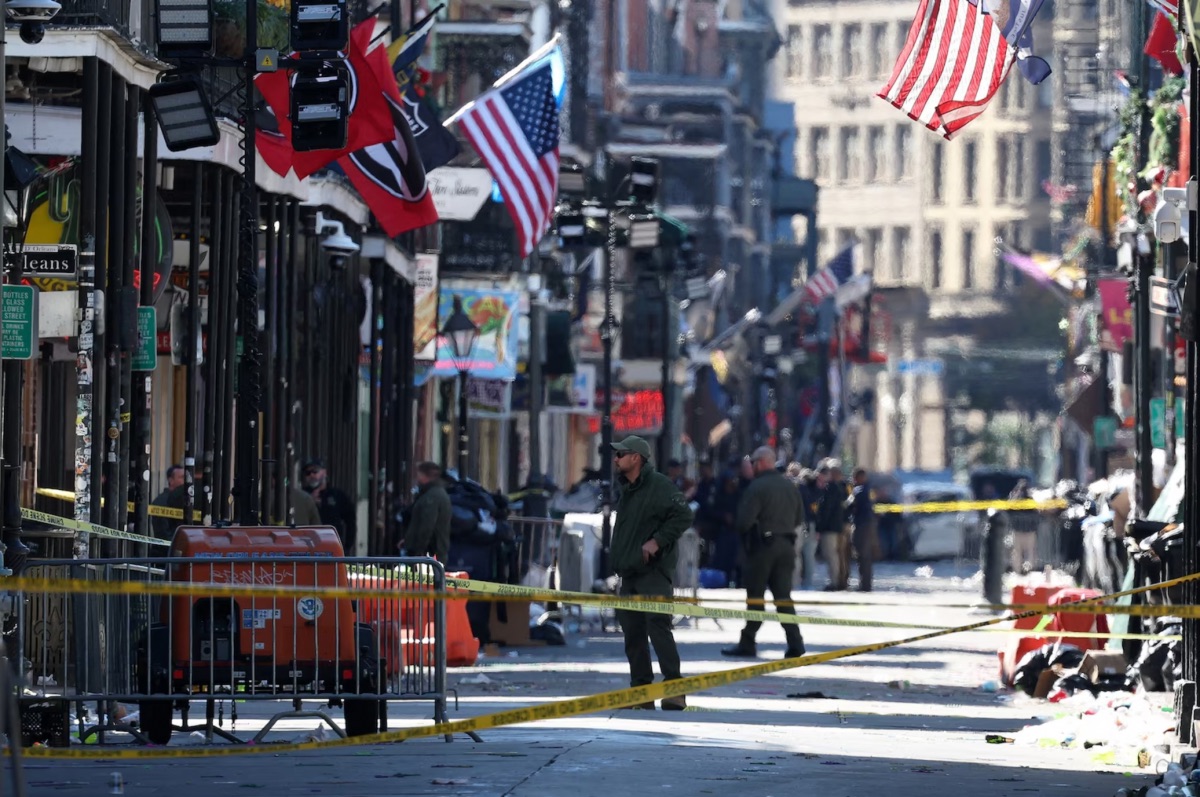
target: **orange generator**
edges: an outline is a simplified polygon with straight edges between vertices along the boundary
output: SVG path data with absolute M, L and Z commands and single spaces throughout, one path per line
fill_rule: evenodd
M 351 599 L 294 595 L 226 597 L 195 595 L 162 599 L 159 622 L 152 625 L 137 647 L 135 683 L 147 695 L 252 694 L 333 696 L 378 693 L 387 679 L 387 663 L 380 655 L 372 627 L 356 620 L 356 602 Z M 226 527 L 220 528 L 179 527 L 171 545 L 171 557 L 186 561 L 168 565 L 168 581 L 237 586 L 330 589 L 350 586 L 340 539 L 333 528 Z M 171 734 L 171 701 L 144 700 L 140 707 L 143 730 L 152 741 L 165 745 Z M 377 699 L 346 699 L 347 734 L 356 735 L 376 732 L 379 707 Z

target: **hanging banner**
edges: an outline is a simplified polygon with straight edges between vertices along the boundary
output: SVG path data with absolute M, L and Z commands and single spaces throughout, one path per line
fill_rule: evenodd
M 452 288 L 442 287 L 439 292 L 438 317 L 444 319 L 451 317 L 455 298 L 461 299 L 463 311 L 480 331 L 469 357 L 468 369 L 472 376 L 485 379 L 511 380 L 515 378 L 518 353 L 518 323 L 520 292 L 513 290 L 505 290 L 483 287 L 464 287 Z M 437 342 L 437 355 L 432 375 L 442 377 L 458 375 L 458 370 L 453 357 L 454 352 L 448 339 L 439 336 Z
M 511 382 L 500 380 L 469 378 L 467 384 L 467 391 L 470 417 L 508 418 L 510 406 Z
M 414 286 L 414 356 L 415 360 L 432 361 L 436 359 L 436 341 L 438 329 L 438 253 L 419 253 L 415 259 Z
M 1128 298 L 1128 282 L 1123 279 L 1102 279 L 1097 281 L 1097 287 L 1101 300 L 1101 346 L 1103 350 L 1120 353 L 1125 341 L 1133 337 L 1132 310 Z

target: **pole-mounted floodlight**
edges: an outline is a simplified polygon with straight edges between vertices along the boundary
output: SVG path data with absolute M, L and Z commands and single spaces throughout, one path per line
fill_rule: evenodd
M 341 51 L 346 49 L 349 36 L 349 15 L 346 0 L 292 0 L 290 7 L 290 43 L 293 50 L 302 53 L 318 51 Z
M 174 152 L 205 146 L 213 146 L 220 141 L 220 132 L 208 97 L 199 79 L 193 75 L 155 84 L 148 92 L 167 148 Z
M 202 56 L 211 53 L 214 45 L 214 16 L 212 3 L 205 0 L 156 0 L 156 25 L 157 51 L 160 56 L 167 58 L 183 56 Z
M 316 75 L 297 74 L 292 85 L 290 112 L 292 127 L 292 146 L 297 151 L 306 151 L 344 148 L 347 142 L 349 109 L 349 82 L 347 70 L 341 66 L 333 66 Z

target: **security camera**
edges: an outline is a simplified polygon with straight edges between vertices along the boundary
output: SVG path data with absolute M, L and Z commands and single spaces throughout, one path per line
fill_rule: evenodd
M 343 266 L 348 257 L 359 252 L 362 247 L 346 233 L 342 222 L 326 219 L 322 213 L 318 212 L 316 218 L 316 230 L 318 235 L 322 235 L 321 244 L 322 248 L 331 253 L 335 260 L 340 257 Z
M 8 0 L 5 4 L 6 13 L 9 19 L 20 24 L 19 33 L 23 41 L 29 44 L 38 44 L 45 35 L 45 23 L 51 20 L 61 9 L 61 5 L 53 0 Z
M 1179 204 L 1187 200 L 1187 189 L 1168 188 L 1163 190 L 1162 198 L 1154 214 L 1154 228 L 1155 236 L 1161 244 L 1169 244 L 1178 241 L 1181 237 L 1181 225 L 1182 219 Z

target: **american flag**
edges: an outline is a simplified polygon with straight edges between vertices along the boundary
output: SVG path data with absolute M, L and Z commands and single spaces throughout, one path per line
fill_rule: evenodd
M 981 114 L 1004 81 L 1016 60 L 1016 48 L 1010 45 L 1002 33 L 994 14 L 987 14 L 968 0 L 922 0 L 902 51 L 888 82 L 877 95 L 918 122 L 948 139 Z
M 559 126 L 558 109 L 553 90 L 550 60 L 541 60 L 511 81 L 502 80 L 462 112 L 458 120 L 465 135 L 487 166 L 500 187 L 506 204 L 517 230 L 521 258 L 529 255 L 549 228 L 557 196 L 559 159 Z
M 813 306 L 818 305 L 825 299 L 836 294 L 839 287 L 849 281 L 854 272 L 854 255 L 857 241 L 846 247 L 835 256 L 825 267 L 809 278 L 804 287 L 804 301 Z

